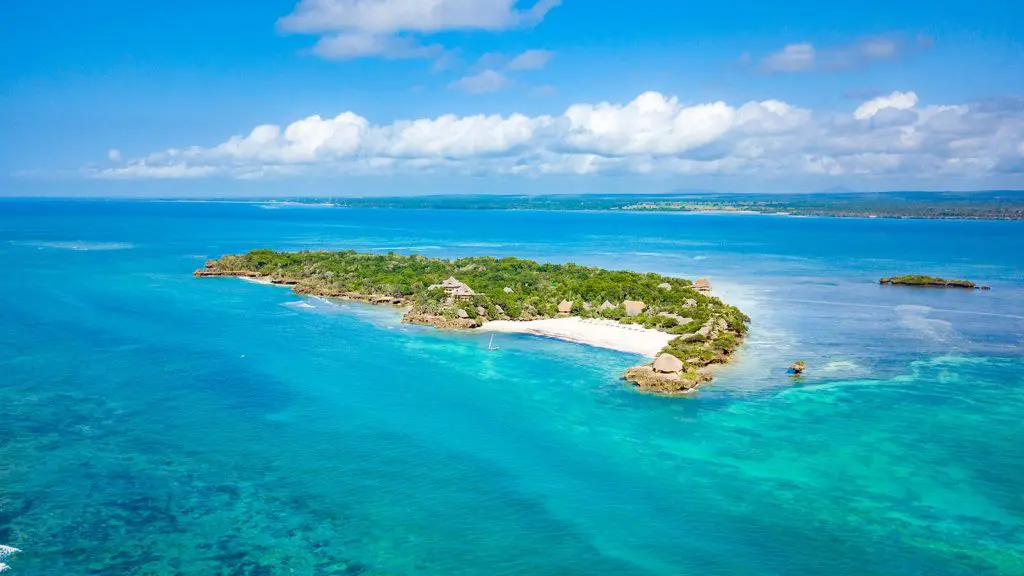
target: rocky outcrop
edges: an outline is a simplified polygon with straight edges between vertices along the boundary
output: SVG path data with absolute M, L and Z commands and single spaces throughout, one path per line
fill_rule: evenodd
M 806 369 L 806 365 L 804 361 L 800 360 L 801 361 L 797 361 L 790 365 L 789 372 L 794 375 L 801 375 Z
M 625 372 L 624 378 L 642 391 L 659 394 L 672 395 L 682 394 L 694 391 L 703 383 L 712 380 L 711 376 L 700 372 L 684 372 L 680 371 L 665 373 L 657 371 L 652 365 L 643 365 L 631 368 Z
M 483 323 L 475 319 L 465 318 L 454 318 L 417 312 L 408 312 L 402 317 L 402 322 L 411 324 L 432 326 L 437 328 L 446 329 L 469 329 L 477 327 Z

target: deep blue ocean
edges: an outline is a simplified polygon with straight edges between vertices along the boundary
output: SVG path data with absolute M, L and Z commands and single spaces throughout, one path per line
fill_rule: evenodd
M 101 574 L 364 575 L 878 575 L 1024 575 L 1024 223 L 803 218 L 779 216 L 313 208 L 220 203 L 9 200 L 0 203 L 0 541 L 24 550 L 9 560 L 12 576 Z M 300 298 L 283 288 L 190 276 L 208 258 L 264 247 L 283 250 L 349 249 L 449 256 L 502 255 L 710 278 L 717 294 L 752 316 L 751 333 L 737 361 L 691 399 L 639 395 L 618 377 L 639 357 L 534 337 L 501 335 L 488 353 L 486 336 L 402 325 L 394 309 Z M 905 272 L 967 278 L 993 286 L 990 292 L 879 287 L 877 278 Z M 808 362 L 808 375 L 797 382 L 784 372 L 796 358 Z

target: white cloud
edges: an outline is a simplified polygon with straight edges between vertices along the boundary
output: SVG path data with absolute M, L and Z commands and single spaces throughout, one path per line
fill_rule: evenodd
M 121 168 L 113 168 L 97 171 L 87 172 L 88 176 L 104 179 L 178 179 L 201 178 L 211 176 L 217 173 L 218 169 L 212 166 L 192 166 L 182 163 L 157 166 L 149 166 L 143 161 L 138 161 Z
M 343 30 L 358 30 L 375 33 L 388 34 L 405 31 L 426 32 L 461 29 L 499 30 L 535 24 L 542 20 L 549 10 L 560 4 L 560 0 L 539 0 L 527 9 L 517 8 L 517 0 L 302 0 L 290 14 L 279 21 L 281 29 L 292 32 L 319 33 Z
M 123 157 L 121 152 L 117 149 L 109 149 L 107 155 L 109 161 L 116 162 L 120 162 Z
M 313 53 L 327 59 L 343 60 L 370 57 L 378 57 L 392 59 L 441 58 L 444 53 L 444 48 L 439 44 L 427 45 L 420 44 L 415 38 L 360 33 L 342 33 L 320 38 L 313 48 Z
M 885 109 L 908 110 L 915 107 L 918 102 L 918 98 L 915 92 L 903 92 L 896 91 L 886 96 L 881 96 L 870 100 L 862 104 L 854 111 L 853 116 L 859 120 L 863 120 L 873 117 L 881 110 Z
M 314 53 L 329 58 L 381 57 L 402 58 L 440 57 L 439 47 L 423 45 L 416 37 L 454 30 L 474 30 L 497 31 L 539 24 L 550 10 L 560 4 L 560 0 L 537 0 L 528 7 L 522 7 L 517 0 L 301 0 L 291 13 L 278 21 L 281 31 L 321 36 Z
M 833 46 L 819 49 L 809 42 L 789 44 L 780 51 L 761 58 L 760 70 L 768 73 L 789 72 L 806 72 L 814 70 L 832 70 L 845 69 L 863 66 L 875 61 L 896 59 L 903 52 L 906 44 L 900 35 L 868 37 L 848 45 Z M 750 54 L 742 53 L 740 59 L 741 63 L 750 62 Z M 917 49 L 928 49 L 918 42 Z
M 495 92 L 504 88 L 509 84 L 509 80 L 502 74 L 492 69 L 486 69 L 478 73 L 465 76 L 449 84 L 449 88 L 462 91 L 471 94 L 479 94 Z
M 869 100 L 845 113 L 819 114 L 776 99 L 732 105 L 725 102 L 685 103 L 675 97 L 649 91 L 626 103 L 579 103 L 556 115 L 448 115 L 375 124 L 351 110 L 332 117 L 310 116 L 284 127 L 266 124 L 212 146 L 172 149 L 127 161 L 123 166 L 103 170 L 89 169 L 84 174 L 98 178 L 298 177 L 307 174 L 450 174 L 493 175 L 603 174 L 742 175 L 756 178 L 842 175 L 924 177 L 978 177 L 1024 171 L 1024 107 L 994 103 L 979 105 L 921 105 L 915 92 L 896 92 Z M 494 87 L 494 80 L 478 80 L 477 90 Z
M 512 59 L 508 66 L 508 70 L 538 70 L 544 68 L 547 64 L 555 56 L 554 52 L 546 50 L 527 50 Z
M 810 43 L 788 44 L 782 51 L 772 54 L 764 58 L 761 63 L 761 69 L 766 72 L 794 72 L 810 70 L 814 68 L 816 51 Z
M 608 155 L 649 154 L 677 154 L 712 141 L 724 134 L 733 124 L 735 110 L 720 102 L 689 107 L 681 106 L 675 97 L 667 98 L 656 92 L 646 92 L 625 106 L 602 103 L 597 105 L 581 104 L 570 107 L 564 115 L 570 122 L 563 141 L 570 150 L 597 152 Z

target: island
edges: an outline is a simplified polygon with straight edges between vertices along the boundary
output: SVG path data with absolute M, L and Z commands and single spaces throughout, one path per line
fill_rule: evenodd
M 990 286 L 980 286 L 971 281 L 959 279 L 952 279 L 948 280 L 943 278 L 921 275 L 901 275 L 903 276 L 884 277 L 879 280 L 879 284 L 883 285 L 904 286 L 929 287 L 947 288 L 990 289 Z
M 657 274 L 609 270 L 572 264 L 551 264 L 510 257 L 470 257 L 448 260 L 418 255 L 360 253 L 353 251 L 279 252 L 263 249 L 211 260 L 193 274 L 198 277 L 238 277 L 270 284 L 290 286 L 297 294 L 403 307 L 403 322 L 447 329 L 475 329 L 536 334 L 602 345 L 602 334 L 614 333 L 615 344 L 608 347 L 645 354 L 655 360 L 629 369 L 622 376 L 642 390 L 669 395 L 691 392 L 712 379 L 711 367 L 728 362 L 742 342 L 750 320 L 742 311 L 710 295 L 711 285 L 705 278 L 696 282 Z

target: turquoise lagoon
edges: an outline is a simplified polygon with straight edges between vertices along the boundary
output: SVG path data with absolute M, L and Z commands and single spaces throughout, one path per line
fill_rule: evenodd
M 240 203 L 0 201 L 0 484 L 0 542 L 24 550 L 8 560 L 13 574 L 678 575 L 1024 575 L 1024 223 L 793 218 L 768 216 L 276 208 Z M 718 293 L 753 316 L 751 333 L 738 361 L 692 399 L 669 399 L 637 394 L 617 377 L 638 357 L 528 336 L 499 336 L 499 352 L 488 352 L 486 337 L 401 325 L 394 310 L 295 297 L 288 289 L 189 276 L 205 258 L 257 248 L 378 250 L 441 256 L 508 255 L 710 278 Z M 965 277 L 994 286 L 992 292 L 880 288 L 877 277 L 908 272 Z M 795 382 L 784 369 L 795 358 L 807 360 L 810 375 Z

